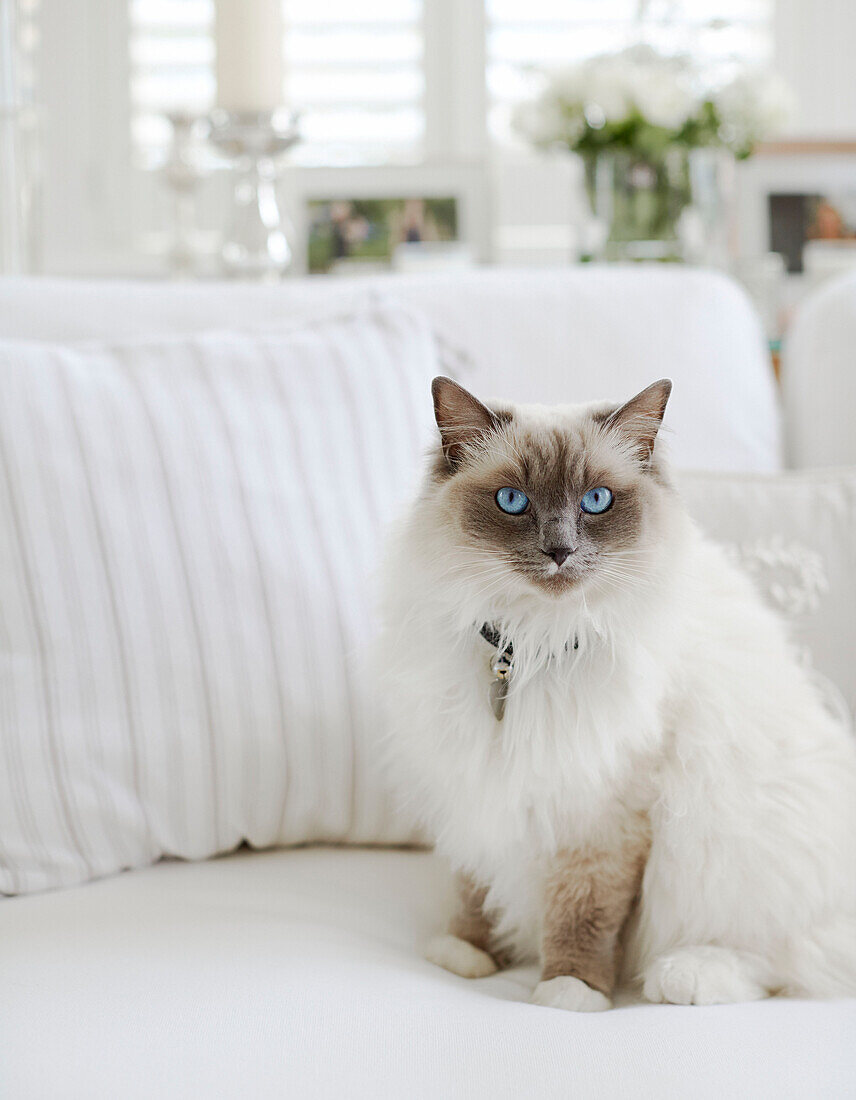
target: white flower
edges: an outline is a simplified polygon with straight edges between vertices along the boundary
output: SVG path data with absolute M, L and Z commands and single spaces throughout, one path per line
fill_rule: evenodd
M 553 71 L 549 76 L 547 90 L 541 98 L 542 124 L 548 125 L 548 115 L 556 122 L 557 104 L 569 115 L 584 117 L 595 127 L 607 124 L 621 124 L 636 111 L 651 124 L 678 131 L 698 108 L 699 101 L 692 88 L 692 71 L 683 59 L 664 58 L 648 46 L 637 46 L 615 54 L 596 56 L 576 65 Z
M 739 152 L 749 152 L 755 144 L 783 130 L 793 116 L 795 104 L 794 96 L 786 83 L 777 75 L 755 69 L 738 76 L 717 94 L 714 101 L 722 123 L 722 136 L 724 141 Z
M 639 114 L 650 124 L 672 130 L 680 130 L 699 108 L 699 98 L 693 87 L 694 70 L 685 57 L 664 57 L 648 46 L 638 46 L 625 51 L 619 55 L 623 63 L 625 87 Z
M 591 129 L 618 126 L 637 115 L 646 122 L 667 132 L 666 137 L 675 137 L 691 119 L 699 118 L 704 99 L 699 71 L 687 57 L 664 57 L 648 46 L 640 45 L 617 53 L 598 56 L 549 74 L 544 92 L 532 103 L 522 105 L 514 115 L 514 127 L 532 144 L 543 147 L 561 143 L 573 149 Z M 762 73 L 747 71 L 718 93 L 714 101 L 721 120 L 720 139 L 738 154 L 748 154 L 757 142 L 781 128 L 791 114 L 793 98 L 781 79 Z
M 621 54 L 616 56 L 597 59 L 590 63 L 584 75 L 585 79 L 584 95 L 587 107 L 593 105 L 599 108 L 605 122 L 618 123 L 624 121 L 632 111 L 632 101 L 628 93 L 626 68 L 621 59 Z
M 561 142 L 571 147 L 579 140 L 586 126 L 581 107 L 575 112 L 563 103 L 551 88 L 542 94 L 538 99 L 518 105 L 512 117 L 512 127 L 534 146 L 544 148 Z
M 553 70 L 548 74 L 549 88 L 556 97 L 569 104 L 582 104 L 586 99 L 589 63 L 584 63 Z
M 651 124 L 671 130 L 680 130 L 698 109 L 699 101 L 686 80 L 681 80 L 677 74 L 666 69 L 644 68 L 639 67 L 634 74 L 632 96 L 639 113 Z
M 546 145 L 556 140 L 556 136 L 560 123 L 558 119 L 552 116 L 543 99 L 523 102 L 515 108 L 512 118 L 512 127 L 525 139 L 537 147 Z

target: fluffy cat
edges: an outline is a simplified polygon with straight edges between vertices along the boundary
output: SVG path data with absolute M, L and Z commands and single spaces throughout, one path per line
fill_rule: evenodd
M 458 874 L 460 899 L 448 931 L 429 944 L 428 958 L 465 977 L 483 976 L 509 963 L 541 959 L 541 976 L 533 1001 L 577 1011 L 606 1009 L 618 981 L 636 982 L 650 1001 L 705 1004 L 757 999 L 773 993 L 824 996 L 856 991 L 856 753 L 849 731 L 827 713 L 790 649 L 785 629 L 737 567 L 691 523 L 671 485 L 656 439 L 672 384 L 660 380 L 623 405 L 540 407 L 484 404 L 450 379 L 437 378 L 432 389 L 440 436 L 420 495 L 394 538 L 386 578 L 381 656 L 392 715 L 388 757 L 398 791 Z

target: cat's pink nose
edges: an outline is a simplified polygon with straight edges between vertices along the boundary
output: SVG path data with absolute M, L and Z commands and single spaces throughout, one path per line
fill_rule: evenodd
M 572 552 L 572 548 L 560 546 L 558 547 L 552 547 L 543 551 L 554 560 L 558 567 L 561 567 L 565 560 L 569 557 Z

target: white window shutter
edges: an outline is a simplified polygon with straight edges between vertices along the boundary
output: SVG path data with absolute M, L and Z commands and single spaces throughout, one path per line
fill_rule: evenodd
M 422 58 L 422 0 L 312 0 L 284 0 L 284 103 L 301 113 L 302 142 L 294 151 L 292 162 L 327 165 L 406 163 L 420 159 L 424 126 L 424 82 Z M 138 159 L 145 165 L 160 156 L 170 137 L 166 111 L 180 109 L 203 113 L 214 105 L 214 0 L 130 0 L 132 137 Z

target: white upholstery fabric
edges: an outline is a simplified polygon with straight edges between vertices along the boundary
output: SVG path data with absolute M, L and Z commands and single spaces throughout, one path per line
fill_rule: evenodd
M 693 1100 L 840 1100 L 856 1092 L 856 999 L 824 1003 L 779 1000 L 710 1008 L 626 1005 L 604 1014 L 583 1015 L 529 1005 L 535 972 L 521 969 L 469 983 L 421 960 L 421 944 L 443 921 L 446 880 L 430 854 L 324 849 L 248 854 L 188 866 L 172 863 L 49 895 L 9 899 L 0 905 L 0 1093 L 11 1100 L 216 1100 L 524 1100 L 668 1100 L 687 1097 Z
M 471 362 L 470 383 L 481 394 L 520 401 L 569 402 L 605 398 L 623 399 L 665 374 L 676 382 L 668 416 L 674 462 L 681 468 L 773 470 L 781 466 L 778 410 L 774 382 L 759 322 L 742 291 L 732 282 L 712 272 L 667 266 L 579 265 L 547 270 L 491 270 L 424 276 L 297 280 L 270 287 L 223 284 L 157 284 L 39 280 L 0 280 L 0 335 L 42 339 L 112 338 L 166 332 L 186 332 L 226 326 L 257 327 L 319 313 L 335 302 L 346 305 L 380 295 L 394 296 L 425 312 L 445 343 L 459 349 Z
M 713 1008 L 625 1005 L 609 1013 L 583 1016 L 528 1005 L 535 972 L 518 970 L 469 984 L 421 961 L 420 946 L 445 918 L 446 878 L 430 855 L 410 852 L 309 849 L 234 856 L 197 864 L 167 863 L 73 889 L 0 901 L 0 1094 L 20 1100 L 103 1100 L 227 1098 L 469 1100 L 648 1098 L 838 1099 L 856 1091 L 856 1001 L 817 1003 L 781 1001 Z M 545 272 L 486 272 L 463 276 L 362 283 L 304 282 L 275 287 L 94 284 L 40 280 L 0 281 L 0 336 L 39 340 L 114 339 L 230 328 L 265 328 L 380 293 L 392 293 L 424 308 L 449 344 L 458 346 L 473 360 L 470 383 L 483 392 L 530 400 L 568 400 L 624 394 L 664 374 L 677 382 L 670 417 L 678 465 L 771 470 L 779 465 L 778 411 L 758 326 L 742 295 L 720 277 L 685 270 L 586 268 Z
M 283 334 L 213 333 L 74 348 L 25 342 L 0 343 L 0 861 L 0 892 L 15 893 L 71 884 L 170 855 L 200 859 L 247 841 L 258 847 L 318 840 L 396 842 L 409 836 L 389 811 L 377 772 L 375 693 L 361 670 L 374 604 L 371 585 L 386 525 L 414 489 L 433 428 L 429 386 L 439 367 L 430 328 L 408 311 L 375 308 Z
M 851 715 L 856 713 L 856 493 L 856 465 L 848 468 L 792 471 L 772 475 L 750 474 L 683 474 L 677 482 L 689 510 L 710 537 L 731 547 L 756 581 L 763 593 L 791 622 L 794 639 L 814 668 L 834 683 Z
M 784 342 L 782 376 L 787 442 L 787 463 L 796 467 L 856 464 L 856 274 L 849 274 L 820 288 L 801 305 Z

